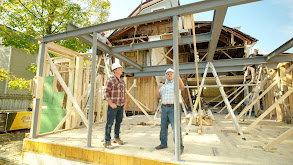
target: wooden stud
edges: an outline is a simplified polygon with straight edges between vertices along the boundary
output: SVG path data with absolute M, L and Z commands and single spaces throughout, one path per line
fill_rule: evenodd
M 241 89 L 241 87 L 237 88 L 237 90 L 236 90 L 227 96 L 227 99 L 233 95 L 233 94 L 237 93 L 239 89 Z M 215 108 L 223 102 L 224 102 L 224 99 L 221 101 L 213 107 L 211 108 L 214 109 Z
M 133 101 L 140 109 L 146 116 L 155 126 L 156 124 L 154 121 L 148 114 L 136 99 L 127 91 L 126 92 L 127 94 Z
M 205 54 L 200 60 L 201 63 L 204 59 L 208 54 L 209 53 L 205 53 Z M 196 59 L 195 58 L 195 60 L 196 60 Z
M 275 109 L 278 104 L 279 104 L 293 92 L 293 88 L 292 88 L 289 90 L 281 97 L 270 107 L 260 116 L 250 125 L 244 130 L 247 131 L 247 132 L 254 128 L 259 122 L 273 110 Z
M 67 87 L 65 83 L 55 66 L 50 58 L 48 58 L 49 60 L 49 62 L 51 66 L 53 73 L 55 73 L 57 77 L 59 82 L 63 88 L 65 92 L 66 93 L 68 98 L 69 98 L 73 105 L 75 107 L 82 119 L 82 120 L 86 126 L 87 128 L 88 124 L 87 119 L 82 112 L 75 99 L 70 91 L 69 87 Z
M 241 94 L 245 89 L 246 88 L 248 87 L 242 87 L 244 88 L 240 87 L 238 88 L 243 88 L 228 102 L 230 103 L 237 98 L 237 96 Z M 227 106 L 226 104 L 218 113 L 222 112 Z
M 222 50 L 220 51 L 228 57 L 228 58 L 232 59 L 232 57 L 224 51 Z
M 275 146 L 279 144 L 283 141 L 287 139 L 292 136 L 293 136 L 293 126 L 292 128 L 288 130 L 284 133 L 279 136 L 275 139 L 265 146 L 263 147 L 265 151 L 268 151 Z
M 173 48 L 172 46 L 167 52 L 168 53 L 163 54 L 165 53 L 162 53 L 164 57 L 162 57 L 162 59 L 158 62 L 157 66 L 158 65 L 166 58 L 167 58 L 171 61 L 173 62 L 173 58 L 172 60 L 168 55 L 171 51 Z
M 83 56 L 76 56 L 76 64 L 75 75 L 74 92 L 74 96 L 77 101 L 78 106 L 81 107 L 81 103 L 82 87 L 82 83 L 83 77 L 82 79 L 83 71 L 83 60 L 84 60 Z M 72 128 L 74 128 L 79 124 L 78 122 L 80 118 L 77 112 L 78 111 L 74 111 L 72 119 Z
M 73 89 L 74 77 L 74 71 L 70 69 L 69 68 L 69 72 L 68 87 L 71 94 L 73 93 Z M 66 104 L 67 102 L 66 109 L 67 113 L 72 110 L 72 103 L 69 97 L 67 95 L 67 100 Z M 72 118 L 73 117 L 69 116 L 66 122 L 65 127 L 66 129 L 71 128 L 72 128 Z M 73 68 L 74 66 L 75 68 L 75 61 L 71 59 L 69 63 L 69 67 Z M 56 72 L 58 72 L 57 69 Z
M 218 95 L 218 96 L 206 102 L 207 103 L 213 102 L 214 101 L 221 97 L 222 97 L 222 95 Z M 229 93 L 235 89 L 233 88 L 229 90 L 225 93 Z
M 246 108 L 242 110 L 240 114 L 237 116 L 237 120 L 239 120 L 249 109 L 253 107 L 253 105 L 255 105 L 265 94 L 271 90 L 274 86 L 275 85 L 279 82 L 277 81 L 277 80 L 273 82 L 275 83 L 273 83 L 267 88 L 266 89 L 260 96 L 255 99 L 252 103 L 247 106 L 246 107 Z

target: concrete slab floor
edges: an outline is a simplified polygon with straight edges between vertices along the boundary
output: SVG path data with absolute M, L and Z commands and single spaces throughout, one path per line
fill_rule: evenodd
M 250 132 L 244 135 L 247 140 L 242 140 L 241 136 L 228 130 L 235 129 L 232 120 L 224 120 L 224 114 L 215 114 L 215 120 L 212 126 L 203 126 L 203 134 L 197 134 L 199 127 L 192 125 L 189 134 L 185 136 L 186 124 L 182 118 L 182 127 L 183 143 L 185 147 L 184 153 L 181 155 L 181 159 L 184 160 L 184 164 L 275 164 L 293 164 L 293 137 L 291 137 L 275 147 L 271 152 L 266 152 L 261 148 L 292 127 L 292 124 L 287 124 L 266 119 L 261 122 Z M 124 120 L 121 127 L 121 139 L 127 144 L 120 146 L 114 143 L 115 149 L 104 149 L 103 144 L 105 123 L 97 124 L 93 125 L 93 130 L 92 149 L 112 153 L 136 156 L 148 159 L 152 159 L 164 161 L 171 161 L 174 157 L 174 146 L 171 125 L 169 126 L 168 148 L 161 150 L 156 150 L 155 147 L 160 144 L 159 136 L 160 132 L 160 126 L 151 125 L 146 116 L 142 115 L 136 115 Z M 85 127 L 39 137 L 37 140 L 50 142 L 70 146 L 85 148 L 87 141 L 87 130 Z M 242 129 L 246 128 L 249 125 L 245 122 L 239 122 Z M 257 119 L 252 116 L 250 123 Z M 156 123 L 160 124 L 160 119 L 155 119 Z M 113 139 L 113 127 L 111 134 Z M 143 124 L 145 121 L 146 125 Z

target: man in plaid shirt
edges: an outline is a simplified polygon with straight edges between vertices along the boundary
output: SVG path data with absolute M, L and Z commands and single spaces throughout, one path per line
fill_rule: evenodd
M 154 147 L 158 150 L 162 149 L 167 148 L 168 132 L 168 125 L 171 123 L 172 128 L 173 132 L 173 141 L 175 141 L 174 136 L 175 138 L 174 131 L 174 81 L 174 70 L 170 68 L 166 70 L 166 79 L 165 84 L 160 83 L 158 86 L 156 90 L 156 94 L 157 98 L 161 98 L 162 103 L 161 122 L 160 138 L 161 144 L 156 147 Z M 184 147 L 182 142 L 181 125 L 180 128 L 180 136 L 181 154 L 183 153 Z M 184 88 L 184 84 L 181 78 L 179 77 L 178 76 L 179 82 L 179 87 L 180 89 Z M 181 112 L 180 114 L 180 124 L 181 122 Z
M 117 144 L 123 145 L 123 141 L 121 140 L 120 139 L 119 135 L 120 129 L 120 125 L 122 121 L 123 117 L 123 113 L 124 107 L 128 106 L 127 105 L 127 102 L 125 84 L 124 80 L 121 77 L 123 70 L 122 71 L 122 67 L 119 63 L 115 63 L 112 65 L 112 69 L 115 75 L 111 77 L 107 80 L 104 93 L 104 100 L 107 100 L 108 104 L 107 117 L 107 121 L 105 129 L 105 142 L 104 146 L 107 148 L 112 149 L 113 147 L 111 144 L 111 129 L 114 121 L 115 119 L 114 138 L 114 143 L 119 143 Z

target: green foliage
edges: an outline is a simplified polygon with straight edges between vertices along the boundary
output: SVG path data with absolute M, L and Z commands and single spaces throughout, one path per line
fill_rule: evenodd
M 31 63 L 31 66 L 27 68 L 27 70 L 33 72 L 35 75 L 37 71 L 37 65 L 35 63 Z
M 0 7 L 0 19 L 5 26 L 1 26 L 2 30 L 0 33 L 0 37 L 3 37 L 3 45 L 8 46 L 13 46 L 18 48 L 22 48 L 28 51 L 29 54 L 37 53 L 38 49 L 38 43 L 33 38 L 54 34 L 66 31 L 67 23 L 72 23 L 80 27 L 83 27 L 104 22 L 108 19 L 110 4 L 109 0 L 33 0 L 2 0 L 2 4 Z M 91 47 L 78 39 L 69 39 L 67 40 L 59 41 L 59 44 L 63 45 L 78 52 L 84 52 Z M 18 31 L 15 31 L 5 27 L 6 26 Z
M 16 77 L 10 72 L 6 70 L 3 69 L 3 67 L 0 71 L 0 81 L 4 81 L 8 80 L 8 86 L 9 88 L 17 90 L 18 89 L 24 89 L 29 90 L 30 84 L 30 80 L 26 80 L 22 78 L 18 78 Z

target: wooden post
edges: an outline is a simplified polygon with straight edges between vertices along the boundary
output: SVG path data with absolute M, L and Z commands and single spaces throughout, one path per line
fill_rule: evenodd
M 98 98 L 97 105 L 98 106 L 97 113 L 97 121 L 100 122 L 101 122 L 101 117 L 102 105 L 102 101 L 103 97 L 101 96 L 103 96 L 102 83 L 102 75 L 99 75 L 98 80 L 98 90 L 97 88 L 98 92 L 98 95 L 97 100 Z
M 291 71 L 288 71 L 290 67 L 293 67 L 293 65 L 291 62 L 290 65 L 288 69 L 287 70 L 287 74 L 288 78 L 287 76 L 288 84 L 288 89 L 289 91 L 292 87 L 293 81 L 292 77 L 293 73 L 293 71 L 289 70 Z M 289 95 L 289 105 L 291 114 L 293 114 L 293 94 Z
M 38 136 L 40 132 L 41 116 L 42 108 L 43 96 L 44 80 L 44 79 L 46 76 L 48 66 L 47 62 L 48 58 L 47 56 L 49 56 L 48 53 L 48 47 L 46 44 L 45 49 L 44 62 L 43 73 L 43 77 L 38 77 L 38 83 L 37 88 L 38 88 L 37 92 L 40 94 L 37 94 L 38 99 L 40 99 L 39 106 L 39 112 L 38 116 L 40 117 L 38 117 L 37 128 L 36 135 Z
M 81 106 L 81 99 L 82 91 L 83 69 L 83 63 L 84 57 L 82 56 L 76 56 L 76 62 L 75 75 L 74 92 L 74 97 L 77 101 L 77 105 L 78 104 L 80 108 Z M 78 111 L 74 111 L 72 115 L 72 128 L 75 128 L 77 126 L 80 119 L 80 117 L 77 112 Z
M 89 97 L 88 92 L 87 92 L 89 88 L 90 76 L 90 61 L 88 60 L 87 59 L 86 64 L 85 77 L 84 88 L 87 94 L 86 93 L 85 98 L 88 98 Z M 87 99 L 83 99 L 83 105 L 85 105 L 87 101 Z
M 280 88 L 282 92 L 282 82 L 283 76 L 281 72 L 281 70 L 282 66 L 278 69 L 277 70 L 276 76 L 280 79 L 279 80 L 277 85 L 279 88 L 279 90 Z M 281 108 L 280 106 L 276 106 L 277 121 L 282 121 L 282 117 L 283 119 L 282 115 Z M 277 100 L 276 95 L 277 94 L 275 90 L 274 93 L 274 98 L 275 102 Z
M 198 87 L 197 90 L 197 99 L 199 99 L 199 104 L 198 102 L 199 110 L 199 117 L 200 123 L 199 121 L 200 127 L 200 133 L 204 132 L 203 131 L 202 126 L 202 113 L 201 104 L 200 97 L 201 99 L 200 93 L 201 95 L 200 90 L 199 80 L 198 67 L 197 56 L 196 52 L 197 54 L 196 41 L 196 37 L 195 30 L 194 17 L 192 13 L 191 17 L 192 25 L 193 38 L 194 52 L 194 58 L 196 71 L 197 87 Z
M 283 92 L 286 93 L 289 89 L 290 88 L 289 85 L 290 85 L 289 81 L 291 81 L 289 73 L 285 71 L 290 67 L 290 64 L 288 63 L 284 65 L 284 73 L 283 86 L 284 84 L 283 88 Z M 289 97 L 284 100 L 284 102 L 288 107 L 290 112 L 289 103 L 290 94 Z M 287 118 L 289 118 L 290 117 L 287 111 L 283 112 L 285 113 L 285 115 L 283 119 L 284 122 Z M 284 108 L 285 110 L 285 107 Z
M 193 110 L 193 106 L 191 97 L 190 93 L 190 89 L 188 88 L 186 88 L 188 96 L 188 98 L 191 110 Z M 188 86 L 188 85 L 187 84 L 187 86 Z
M 269 107 L 274 104 L 275 100 L 274 93 L 275 92 L 271 91 L 269 93 Z M 274 112 L 273 110 L 271 114 L 270 112 L 270 118 L 271 120 L 273 116 L 276 116 L 276 110 L 274 110 Z M 272 70 L 272 74 L 276 76 L 277 72 L 274 70 Z
M 71 93 L 73 93 L 73 88 L 74 74 L 72 69 L 69 69 L 69 76 L 68 83 L 68 87 Z M 72 109 L 72 103 L 69 97 L 67 95 L 67 102 L 66 109 L 66 113 L 70 112 Z M 69 116 L 66 121 L 65 128 L 66 129 L 73 128 L 72 125 L 72 116 Z M 74 65 L 75 62 L 72 58 L 69 63 L 69 67 L 71 68 L 75 67 L 75 63 Z

